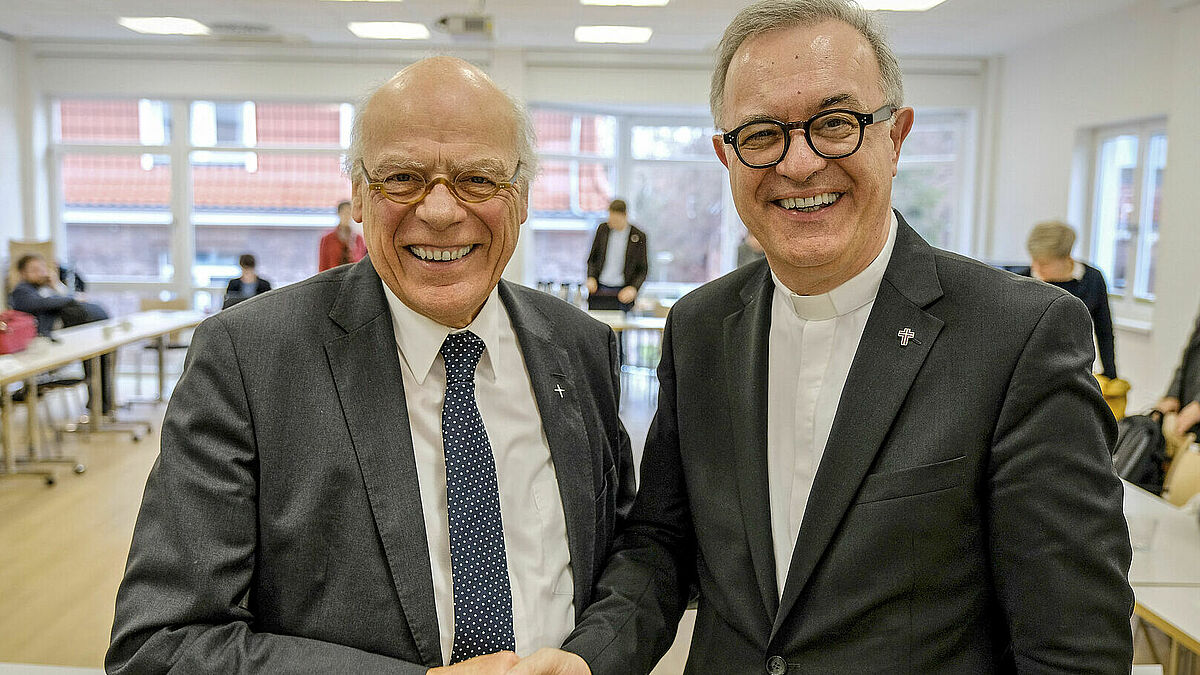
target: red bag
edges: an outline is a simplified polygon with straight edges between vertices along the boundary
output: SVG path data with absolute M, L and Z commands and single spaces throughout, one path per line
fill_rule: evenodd
M 21 351 L 27 347 L 37 334 L 36 320 L 31 314 L 13 310 L 5 310 L 0 313 L 0 354 L 9 354 Z

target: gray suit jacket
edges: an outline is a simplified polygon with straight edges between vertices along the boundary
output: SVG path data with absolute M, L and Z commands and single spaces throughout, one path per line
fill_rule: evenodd
M 1122 511 L 1122 489 L 1109 459 L 1116 427 L 1089 369 L 1093 357 L 1088 314 L 1080 301 L 1055 288 L 931 248 L 902 219 L 895 247 L 855 356 L 816 477 L 782 593 L 777 589 L 768 504 L 766 443 L 767 349 L 773 287 L 765 261 L 748 265 L 678 301 L 668 318 L 661 364 L 659 409 L 647 439 L 640 492 L 597 589 L 597 597 L 565 645 L 588 660 L 595 675 L 646 673 L 669 644 L 692 583 L 699 587 L 699 609 L 687 672 L 708 673 L 1127 673 L 1133 656 L 1129 621 L 1133 597 L 1126 578 L 1131 552 Z M 897 333 L 908 327 L 917 337 L 903 347 Z
M 246 301 L 205 321 L 195 332 L 184 373 L 172 396 L 163 427 L 161 455 L 150 474 L 117 604 L 112 643 L 105 663 L 110 672 L 286 672 L 421 673 L 442 661 L 420 497 L 393 326 L 378 275 L 368 259 Z M 566 520 L 578 616 L 591 602 L 594 578 L 609 549 L 614 529 L 632 501 L 633 475 L 628 438 L 616 415 L 619 397 L 615 339 L 609 329 L 570 306 L 543 293 L 501 282 L 500 295 L 514 326 L 529 373 L 558 478 Z

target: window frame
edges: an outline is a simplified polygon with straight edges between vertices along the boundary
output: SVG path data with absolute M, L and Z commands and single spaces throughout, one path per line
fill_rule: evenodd
M 353 103 L 333 100 L 247 99 L 238 100 L 207 97 L 184 98 L 129 94 L 118 97 L 57 93 L 46 97 L 47 123 L 52 130 L 61 129 L 61 122 L 57 118 L 59 101 L 114 100 L 138 101 L 139 114 L 145 104 L 161 104 L 167 111 L 165 142 L 161 144 L 64 142 L 56 133 L 52 133 L 46 150 L 51 226 L 60 251 L 65 251 L 69 243 L 62 183 L 62 163 L 67 154 L 164 155 L 169 158 L 171 169 L 169 233 L 170 276 L 156 280 L 124 279 L 88 280 L 89 287 L 99 292 L 130 292 L 149 297 L 165 293 L 191 298 L 196 306 L 219 308 L 223 284 L 198 284 L 193 280 L 196 263 L 195 228 L 208 223 L 197 223 L 192 194 L 193 174 L 192 169 L 193 153 L 211 153 L 219 159 L 211 164 L 230 166 L 230 162 L 220 160 L 225 156 L 241 155 L 247 171 L 264 154 L 312 154 L 337 156 L 340 164 L 349 144 L 349 129 L 355 108 Z M 337 105 L 341 119 L 338 145 L 262 144 L 255 129 L 253 145 L 193 145 L 192 140 L 192 105 L 198 102 L 242 104 L 244 115 L 251 114 L 261 104 Z M 301 224 L 317 228 L 331 228 L 337 223 L 335 214 L 325 223 L 317 219 Z
M 1110 305 L 1117 323 L 1134 328 L 1144 328 L 1150 326 L 1155 295 L 1147 280 L 1149 268 L 1155 264 L 1157 255 L 1151 254 L 1149 263 L 1145 260 L 1147 251 L 1153 251 L 1153 244 L 1157 241 L 1158 233 L 1151 233 L 1145 220 L 1147 212 L 1153 210 L 1153 193 L 1146 190 L 1149 168 L 1148 163 L 1153 139 L 1161 135 L 1166 141 L 1168 153 L 1170 143 L 1167 134 L 1167 119 L 1159 117 L 1091 128 L 1087 144 L 1087 173 L 1085 208 L 1082 221 L 1086 224 L 1087 240 L 1083 248 L 1087 253 L 1088 261 L 1102 271 L 1108 284 Z M 1136 233 L 1125 254 L 1126 275 L 1127 281 L 1124 289 L 1116 289 L 1112 270 L 1100 260 L 1101 246 L 1103 242 L 1099 220 L 1101 207 L 1101 154 L 1106 143 L 1121 136 L 1132 136 L 1137 138 L 1137 159 L 1133 176 L 1132 201 L 1134 210 L 1130 222 Z

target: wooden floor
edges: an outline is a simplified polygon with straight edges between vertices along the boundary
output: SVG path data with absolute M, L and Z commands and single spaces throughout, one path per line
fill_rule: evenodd
M 76 476 L 69 466 L 58 465 L 58 484 L 48 488 L 42 480 L 29 477 L 0 477 L 0 662 L 10 662 L 99 667 L 103 663 L 113 619 L 115 593 L 121 579 L 145 480 L 157 454 L 160 407 L 138 404 L 127 415 L 154 420 L 153 434 L 134 444 L 130 434 L 103 433 L 89 439 L 67 438 L 63 450 L 84 460 L 88 471 Z
M 89 439 L 67 438 L 64 451 L 85 461 L 88 468 L 81 476 L 72 473 L 69 466 L 58 465 L 58 484 L 49 488 L 39 479 L 28 477 L 0 477 L 0 663 L 28 663 L 101 668 L 111 632 L 116 591 L 121 579 L 145 480 L 158 452 L 162 407 L 139 405 L 124 414 L 153 420 L 153 434 L 134 444 L 129 434 L 99 434 Z M 638 459 L 657 397 L 657 379 L 643 373 L 625 375 L 622 413 Z M 676 650 L 655 673 L 679 673 L 682 669 L 682 655 Z

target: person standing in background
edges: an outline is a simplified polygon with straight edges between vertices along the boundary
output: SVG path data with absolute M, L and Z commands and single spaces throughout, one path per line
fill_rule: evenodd
M 761 259 L 766 256 L 762 246 L 752 233 L 747 232 L 737 250 L 737 268 Z
M 1110 380 L 1117 378 L 1114 343 L 1114 335 L 1106 282 L 1100 270 L 1072 258 L 1071 253 L 1076 237 L 1074 229 L 1059 221 L 1048 221 L 1035 224 L 1027 240 L 1027 249 L 1031 259 L 1030 276 L 1063 289 L 1082 300 L 1091 316 L 1104 376 Z
M 340 265 L 352 263 L 359 261 L 366 255 L 366 246 L 362 235 L 352 230 L 351 223 L 351 201 L 343 201 L 338 204 L 337 210 L 339 221 L 335 228 L 320 239 L 318 273 Z
M 628 221 L 626 201 L 616 198 L 610 203 L 608 220 L 598 226 L 587 262 L 588 309 L 593 310 L 615 310 L 630 311 L 640 289 L 648 274 L 648 246 L 646 234 Z

